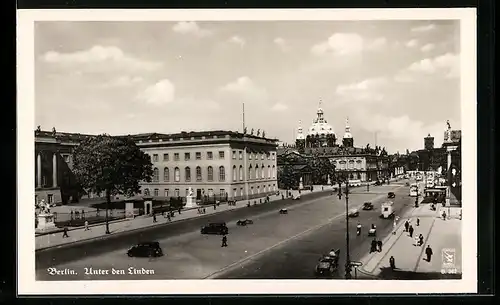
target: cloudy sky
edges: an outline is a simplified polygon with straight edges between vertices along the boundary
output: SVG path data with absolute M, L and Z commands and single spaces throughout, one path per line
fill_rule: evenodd
M 299 119 L 307 129 L 315 117 L 320 99 L 327 119 L 339 137 L 343 136 L 346 116 L 350 123 L 355 145 L 364 146 L 368 143 L 385 146 L 391 152 L 419 149 L 423 147 L 423 138 L 429 133 L 435 136 L 437 145 L 441 144 L 447 118 L 454 129 L 460 128 L 459 21 L 312 21 L 186 22 L 36 22 L 35 27 L 35 64 L 36 124 L 49 131 L 54 125 L 57 130 L 66 132 L 123 134 L 149 132 L 170 133 L 182 131 L 223 129 L 242 130 L 242 103 L 245 103 L 245 117 L 248 128 L 260 129 L 284 142 L 293 143 Z

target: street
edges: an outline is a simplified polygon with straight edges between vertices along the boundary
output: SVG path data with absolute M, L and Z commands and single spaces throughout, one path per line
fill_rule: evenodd
M 196 220 L 193 225 L 185 225 L 182 231 L 175 230 L 176 234 L 168 233 L 168 225 L 162 230 L 163 236 L 157 231 L 148 235 L 148 231 L 143 232 L 141 237 L 144 242 L 147 238 L 159 241 L 165 255 L 158 258 L 129 258 L 126 254 L 127 249 L 136 242 L 137 238 L 122 239 L 114 245 L 108 243 L 107 251 L 79 258 L 78 253 L 65 253 L 72 258 L 57 258 L 60 263 L 37 265 L 36 280 L 81 280 L 90 279 L 109 280 L 229 278 L 291 279 L 314 278 L 313 269 L 319 257 L 333 248 L 341 248 L 341 265 L 345 264 L 345 197 L 330 196 L 306 197 L 295 205 L 288 204 L 288 215 L 281 215 L 277 212 L 284 204 L 266 205 L 266 209 L 242 209 L 241 215 L 236 212 L 212 216 L 209 221 L 226 221 L 229 227 L 228 247 L 221 248 L 221 235 L 201 235 L 198 228 L 209 219 Z M 351 260 L 355 260 L 368 251 L 370 238 L 366 236 L 368 227 L 373 223 L 377 225 L 378 235 L 382 238 L 392 227 L 392 220 L 379 219 L 380 205 L 387 197 L 387 192 L 392 191 L 396 193 L 394 201 L 396 214 L 413 205 L 413 198 L 408 196 L 408 188 L 400 184 L 383 185 L 370 188 L 370 192 L 366 193 L 366 188 L 353 189 L 349 197 L 349 207 L 359 207 L 366 201 L 371 201 L 375 207 L 372 211 L 360 211 L 360 216 L 350 221 L 351 245 Z M 243 217 L 252 219 L 254 224 L 242 227 L 236 226 L 236 221 Z M 358 220 L 363 224 L 362 236 L 357 237 L 354 230 Z M 343 277 L 343 270 L 339 270 L 339 277 Z

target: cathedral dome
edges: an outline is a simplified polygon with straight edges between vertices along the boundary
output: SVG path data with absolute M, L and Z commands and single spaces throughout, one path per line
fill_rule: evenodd
M 320 135 L 318 136 L 335 135 L 334 130 L 332 126 L 324 119 L 323 114 L 323 110 L 320 106 L 317 111 L 317 118 L 313 120 L 313 122 L 308 131 L 308 135 L 313 136 Z

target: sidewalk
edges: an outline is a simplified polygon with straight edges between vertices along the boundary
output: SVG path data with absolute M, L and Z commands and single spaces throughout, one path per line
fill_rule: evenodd
M 416 276 L 434 278 L 438 278 L 443 268 L 443 261 L 441 257 L 443 249 L 453 249 L 455 255 L 452 263 L 446 268 L 450 271 L 457 273 L 461 273 L 461 221 L 454 217 L 444 220 L 440 216 L 440 211 L 431 211 L 428 204 L 421 204 L 418 208 L 414 208 L 406 215 L 399 219 L 396 230 L 396 234 L 392 234 L 386 237 L 383 241 L 382 252 L 377 252 L 367 255 L 361 260 L 364 266 L 360 267 L 362 273 L 367 273 L 373 276 L 386 279 L 417 279 Z M 404 224 L 407 219 L 414 229 L 413 238 L 410 238 L 408 232 L 404 232 Z M 425 249 L 428 244 L 432 247 L 433 255 L 430 262 L 426 261 Z M 415 236 L 422 234 L 424 238 L 424 242 L 422 246 L 415 245 Z M 389 260 L 392 255 L 395 260 L 396 270 L 391 270 Z M 416 227 L 416 219 L 420 218 L 420 225 Z M 451 269 L 451 265 L 457 266 Z
M 105 231 L 105 224 L 103 223 L 89 226 L 90 230 L 85 231 L 83 227 L 71 228 L 68 233 L 69 237 L 65 238 L 62 237 L 62 232 L 57 232 L 49 234 L 35 236 L 35 249 L 37 250 L 90 239 L 94 239 L 106 236 Z M 167 218 L 157 214 L 157 222 L 153 223 L 153 216 L 140 216 L 133 219 L 126 219 L 109 222 L 109 227 L 112 234 L 122 232 L 165 224 L 169 222 Z M 197 208 L 182 210 L 181 214 L 175 213 L 175 217 L 172 218 L 171 222 L 179 221 L 218 213 L 230 210 L 242 208 L 247 206 L 248 201 L 242 200 L 237 202 L 236 206 L 229 206 L 225 203 L 220 205 L 214 211 L 213 206 L 206 206 L 206 214 L 199 214 Z M 281 195 L 271 195 L 270 202 L 276 201 L 282 199 Z M 260 204 L 258 199 L 252 199 L 250 204 Z M 303 195 L 311 193 L 310 191 L 302 191 L 301 194 Z M 294 198 L 299 191 L 292 191 Z M 321 185 L 318 191 L 316 187 L 314 192 L 321 192 Z M 330 190 L 325 186 L 324 191 Z M 263 204 L 265 198 L 261 198 Z

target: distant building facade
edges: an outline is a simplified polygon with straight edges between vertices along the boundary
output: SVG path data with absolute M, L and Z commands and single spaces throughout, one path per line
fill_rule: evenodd
M 241 200 L 239 199 L 263 197 L 277 190 L 277 140 L 258 136 L 229 131 L 207 131 L 205 132 L 184 132 L 176 134 L 159 134 L 155 133 L 132 135 L 130 136 L 142 150 L 151 157 L 153 172 L 152 182 L 141 182 L 141 195 L 165 199 L 171 197 L 185 197 L 191 188 L 197 199 L 201 199 L 205 196 Z M 99 198 L 101 194 L 89 194 L 79 186 L 72 172 L 72 160 L 73 150 L 83 139 L 94 136 L 74 133 L 67 133 L 43 131 L 39 127 L 35 132 L 35 202 L 60 203 L 76 202 L 83 198 Z

